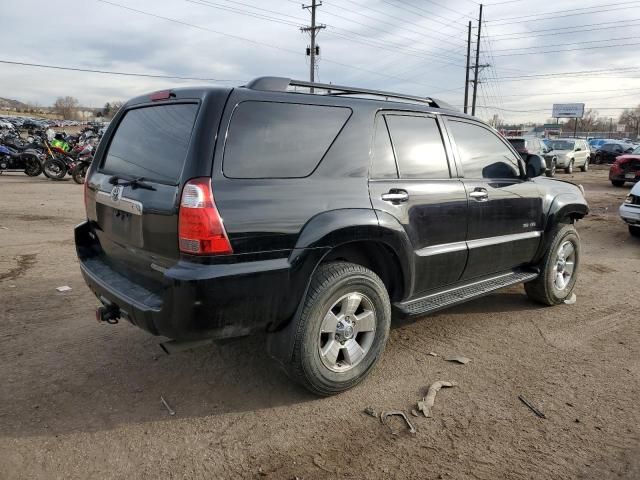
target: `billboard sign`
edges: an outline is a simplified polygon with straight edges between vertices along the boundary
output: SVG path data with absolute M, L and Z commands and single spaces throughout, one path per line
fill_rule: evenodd
M 552 117 L 555 118 L 582 118 L 584 114 L 584 103 L 573 103 L 571 104 L 553 104 Z

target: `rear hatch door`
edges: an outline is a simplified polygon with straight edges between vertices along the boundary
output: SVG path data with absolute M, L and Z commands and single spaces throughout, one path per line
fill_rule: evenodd
M 152 290 L 159 289 L 164 270 L 174 264 L 180 256 L 178 245 L 178 213 L 179 197 L 184 178 L 198 175 L 211 170 L 211 155 L 201 172 L 194 172 L 190 156 L 197 155 L 192 144 L 201 105 L 201 101 L 172 101 L 137 105 L 126 110 L 109 136 L 106 144 L 97 157 L 90 176 L 87 194 L 87 214 L 102 251 L 101 257 L 110 267 Z

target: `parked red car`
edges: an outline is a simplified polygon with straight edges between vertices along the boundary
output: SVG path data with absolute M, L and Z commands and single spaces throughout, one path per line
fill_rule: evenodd
M 611 165 L 609 173 L 609 179 L 614 186 L 622 186 L 627 182 L 631 182 L 635 183 L 640 181 L 640 146 L 630 153 L 618 156 L 613 164 Z

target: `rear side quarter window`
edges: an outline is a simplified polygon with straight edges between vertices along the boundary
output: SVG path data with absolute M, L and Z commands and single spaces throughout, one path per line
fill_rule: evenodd
M 225 144 L 223 163 L 223 172 L 226 177 L 242 179 L 257 178 L 301 178 L 310 175 L 320 162 L 350 117 L 351 109 L 344 107 L 253 101 L 241 102 L 235 109 L 230 121 Z

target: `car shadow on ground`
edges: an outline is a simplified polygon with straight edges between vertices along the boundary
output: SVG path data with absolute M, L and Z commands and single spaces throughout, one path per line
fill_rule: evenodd
M 36 355 L 24 354 L 8 360 L 19 375 L 10 375 L 0 395 L 0 436 L 58 435 L 81 431 L 88 432 L 112 429 L 124 424 L 140 424 L 157 421 L 174 421 L 185 418 L 218 416 L 223 421 L 226 414 L 282 408 L 306 402 L 323 401 L 293 383 L 266 353 L 264 335 L 249 337 L 171 355 L 164 354 L 158 346 L 160 339 L 149 335 L 126 323 L 115 326 L 97 325 L 83 328 L 73 344 L 58 343 L 53 339 Z M 472 314 L 498 312 L 515 312 L 544 308 L 529 301 L 521 290 L 509 289 L 444 311 L 451 321 L 465 323 Z M 441 315 L 437 313 L 417 320 L 423 321 L 425 332 L 433 342 L 449 342 L 440 329 L 430 329 L 429 318 Z M 162 396 L 177 414 L 172 417 L 160 400 Z M 414 321 L 394 322 L 394 328 Z

